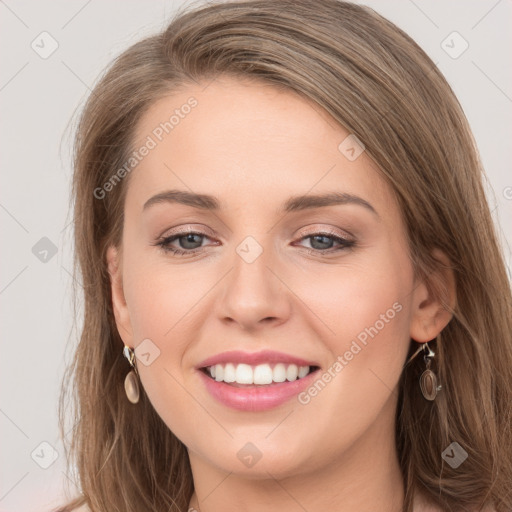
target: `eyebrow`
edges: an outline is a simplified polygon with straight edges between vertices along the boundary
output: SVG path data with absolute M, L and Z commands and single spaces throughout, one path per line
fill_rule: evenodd
M 280 210 L 287 213 L 329 206 L 338 205 L 354 204 L 364 207 L 378 217 L 380 217 L 375 209 L 369 202 L 358 196 L 352 194 L 337 192 L 329 192 L 329 193 L 310 195 L 311 194 L 293 196 L 287 199 Z M 216 197 L 205 194 L 201 194 L 180 190 L 168 190 L 152 197 L 146 201 L 143 207 L 143 212 L 154 205 L 162 203 L 177 203 L 208 211 L 219 211 L 221 208 L 221 203 Z

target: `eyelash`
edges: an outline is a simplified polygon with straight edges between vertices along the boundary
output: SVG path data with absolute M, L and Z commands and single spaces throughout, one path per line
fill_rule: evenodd
M 192 255 L 202 251 L 202 247 L 194 249 L 186 250 L 170 247 L 170 243 L 180 238 L 190 235 L 196 235 L 208 238 L 209 236 L 205 233 L 193 231 L 188 231 L 175 234 L 157 241 L 154 245 L 158 246 L 166 253 L 171 253 L 176 256 L 188 255 Z M 298 240 L 303 240 L 317 236 L 321 236 L 332 239 L 342 245 L 334 250 L 333 248 L 322 250 L 321 249 L 305 248 L 309 251 L 312 251 L 321 254 L 326 254 L 348 249 L 353 247 L 356 245 L 355 241 L 349 240 L 341 237 L 332 232 L 326 231 L 328 232 L 315 232 L 302 237 Z

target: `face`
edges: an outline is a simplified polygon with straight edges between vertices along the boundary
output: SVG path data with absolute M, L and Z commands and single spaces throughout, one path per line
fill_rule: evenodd
M 153 104 L 138 125 L 135 148 L 149 147 L 128 180 L 122 246 L 108 250 L 116 323 L 125 344 L 136 348 L 138 370 L 144 390 L 163 421 L 188 448 L 192 464 L 258 477 L 299 474 L 328 467 L 359 452 L 392 447 L 398 382 L 410 342 L 431 340 L 442 327 L 423 284 L 415 280 L 406 240 L 404 224 L 392 192 L 362 147 L 322 109 L 293 93 L 269 86 L 222 77 L 209 84 L 192 85 Z

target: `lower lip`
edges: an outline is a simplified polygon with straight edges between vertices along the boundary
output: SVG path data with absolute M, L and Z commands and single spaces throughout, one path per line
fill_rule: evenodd
M 263 386 L 259 385 L 243 387 L 238 387 L 232 386 L 224 382 L 219 382 L 207 376 L 202 370 L 198 370 L 205 384 L 207 389 L 213 397 L 223 404 L 231 408 L 243 411 L 264 411 L 279 406 L 298 394 L 310 385 L 318 372 L 318 370 L 313 371 L 303 378 L 292 381 L 286 381 L 282 383 L 275 383 Z

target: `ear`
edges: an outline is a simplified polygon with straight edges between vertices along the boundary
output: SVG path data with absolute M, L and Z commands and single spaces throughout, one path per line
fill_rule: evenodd
M 128 308 L 125 300 L 123 288 L 120 255 L 118 249 L 111 245 L 107 250 L 107 259 L 108 271 L 110 276 L 112 303 L 117 328 L 121 338 L 125 344 L 133 348 L 133 335 Z
M 439 264 L 435 272 L 428 277 L 428 283 L 424 281 L 417 283 L 413 293 L 410 332 L 410 336 L 413 340 L 423 343 L 434 339 L 443 330 L 453 317 L 452 311 L 455 307 L 456 301 L 456 285 L 454 272 L 450 261 L 441 250 L 435 249 L 432 253 L 433 258 L 438 260 Z

